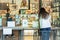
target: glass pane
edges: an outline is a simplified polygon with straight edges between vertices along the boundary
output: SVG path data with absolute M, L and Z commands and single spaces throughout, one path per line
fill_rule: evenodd
M 54 1 L 56 2 L 52 2 L 53 6 L 53 23 L 54 27 L 60 27 L 60 5 L 59 7 L 60 2 Z
M 6 14 L 9 13 L 9 15 L 8 20 L 11 21 L 11 20 L 15 22 L 15 26 L 18 27 L 20 27 L 25 26 L 23 27 L 24 29 L 26 25 L 27 26 L 29 27 L 27 28 L 38 28 L 39 24 L 38 23 L 38 16 L 39 4 L 39 0 L 31 0 L 33 1 L 29 0 L 24 0 L 26 1 L 20 0 L 5 0 L 7 1 L 3 0 L 4 1 L 1 0 L 0 3 L 1 7 L 0 5 L 0 13 L 2 17 L 0 17 L 0 20 L 1 26 L 6 27 L 7 26 L 8 28 L 7 23 L 8 23 L 7 19 Z M 9 12 L 7 12 L 7 9 L 10 9 Z M 24 21 L 26 22 L 23 22 Z M 35 24 L 36 24 L 36 25 L 35 26 Z

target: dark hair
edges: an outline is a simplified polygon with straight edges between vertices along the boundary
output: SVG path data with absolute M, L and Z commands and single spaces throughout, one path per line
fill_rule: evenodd
M 9 7 L 8 9 L 7 7 L 7 12 L 10 11 Z
M 42 14 L 42 18 L 46 19 L 47 17 L 48 19 L 49 13 L 44 9 L 46 8 L 40 8 L 39 11 L 39 18 Z

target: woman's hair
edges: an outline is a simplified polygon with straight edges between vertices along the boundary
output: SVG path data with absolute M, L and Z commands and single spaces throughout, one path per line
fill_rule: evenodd
M 43 16 L 41 17 L 45 19 L 48 18 L 49 14 L 45 9 L 46 8 L 40 8 L 39 11 L 39 17 Z

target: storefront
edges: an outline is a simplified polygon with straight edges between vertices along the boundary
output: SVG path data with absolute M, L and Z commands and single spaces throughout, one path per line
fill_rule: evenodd
M 0 15 L 1 16 L 0 19 L 2 20 L 0 22 L 1 25 L 0 25 L 1 26 L 1 30 L 3 29 L 2 33 L 1 33 L 2 35 L 1 35 L 1 40 L 8 40 L 9 39 L 9 40 L 26 40 L 29 39 L 29 40 L 33 40 L 34 38 L 33 37 L 34 34 L 37 35 L 37 33 L 36 34 L 34 32 L 36 32 L 38 28 L 38 10 L 39 10 L 39 0 L 33 0 L 31 1 L 31 0 L 0 0 L 0 5 L 2 5 L 0 6 Z M 13 21 L 8 21 L 6 20 L 6 13 L 7 13 L 7 10 L 8 8 L 10 9 L 10 12 L 9 13 L 10 13 L 10 16 L 11 16 Z M 6 34 L 6 31 L 4 32 L 4 30 L 10 30 L 8 34 Z M 10 33 L 12 32 L 12 35 Z M 10 34 L 9 36 L 8 34 Z M 36 38 L 36 40 L 38 39 Z M 11 31 L 12 30 L 12 31 Z M 38 37 L 38 36 L 37 37 Z
M 0 27 L 1 27 L 1 31 L 3 29 L 3 32 L 1 33 L 2 35 L 1 36 L 2 38 L 1 38 L 2 40 L 8 40 L 9 39 L 9 40 L 28 40 L 29 39 L 29 40 L 34 40 L 35 39 L 35 40 L 38 40 L 38 36 L 37 35 L 38 35 L 39 21 L 38 20 L 39 9 L 40 7 L 44 7 L 46 9 L 46 11 L 50 13 L 51 17 L 53 18 L 51 19 L 52 28 L 54 28 L 54 27 L 60 27 L 60 21 L 59 20 L 60 20 L 60 5 L 59 6 L 60 2 L 56 0 L 56 1 L 55 0 L 0 0 Z M 8 21 L 6 20 L 6 13 L 7 13 L 7 10 L 8 8 L 10 9 L 10 17 L 12 17 L 12 19 L 13 21 Z M 12 31 L 12 35 L 4 35 L 3 33 L 4 33 L 4 29 L 8 29 L 8 28 L 11 28 L 13 31 Z M 35 37 L 36 34 L 36 37 Z M 6 24 L 7 23 L 7 24 Z M 35 37 L 35 38 L 34 38 Z M 36 38 L 36 39 L 35 38 Z

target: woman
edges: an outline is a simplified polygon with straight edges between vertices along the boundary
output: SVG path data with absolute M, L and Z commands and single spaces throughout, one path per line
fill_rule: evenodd
M 45 12 L 47 11 L 43 8 L 40 8 L 39 16 L 40 26 L 41 38 L 41 40 L 49 40 L 50 33 L 51 29 L 51 22 L 50 21 L 51 17 L 48 12 Z

